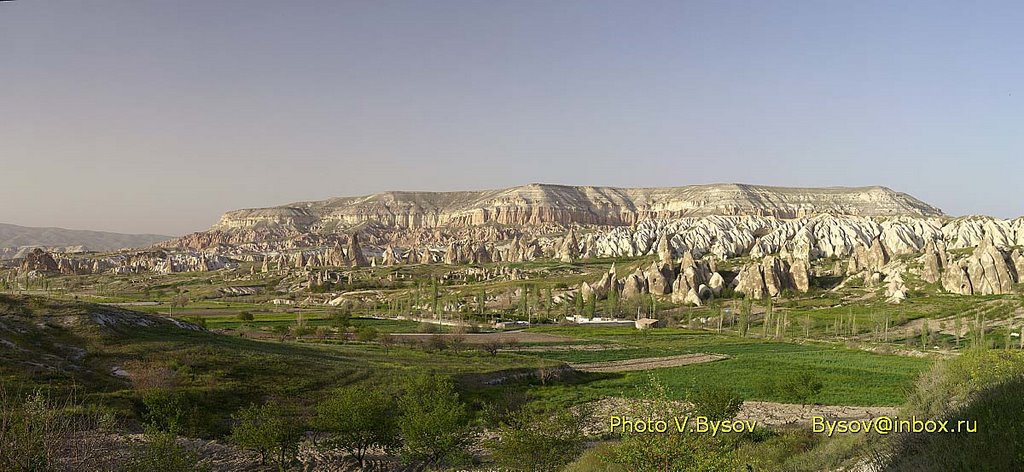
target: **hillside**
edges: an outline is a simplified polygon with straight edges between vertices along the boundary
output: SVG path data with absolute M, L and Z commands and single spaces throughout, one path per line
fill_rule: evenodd
M 341 197 L 321 201 L 301 202 L 276 207 L 238 210 L 226 213 L 213 229 L 221 230 L 282 227 L 302 231 L 328 226 L 353 226 L 364 222 L 399 228 L 425 228 L 441 226 L 468 226 L 492 223 L 523 225 L 553 223 L 564 224 L 629 225 L 641 220 L 720 215 L 752 215 L 792 218 L 821 214 L 868 216 L 942 216 L 942 211 L 909 195 L 881 187 L 790 188 L 734 184 L 721 184 L 658 188 L 625 188 L 532 184 L 497 190 L 445 192 L 389 192 L 357 197 Z
M 39 246 L 51 248 L 82 247 L 87 250 L 100 251 L 110 251 L 126 248 L 146 247 L 158 242 L 170 239 L 170 236 L 150 234 L 126 234 L 107 232 L 69 229 L 49 227 L 29 227 L 0 223 L 0 258 L 11 258 L 17 253 L 19 248 Z

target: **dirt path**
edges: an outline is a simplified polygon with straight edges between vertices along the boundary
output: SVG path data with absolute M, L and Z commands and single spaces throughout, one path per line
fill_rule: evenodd
M 737 420 L 756 421 L 758 425 L 771 427 L 792 426 L 809 427 L 813 417 L 823 417 L 829 420 L 867 420 L 880 416 L 895 416 L 898 412 L 897 408 L 880 406 L 871 407 L 834 405 L 805 405 L 758 401 L 745 401 L 736 417 Z M 609 417 L 613 415 L 629 416 L 633 412 L 636 400 L 617 397 L 609 397 L 591 403 L 593 410 L 592 425 L 587 427 L 590 433 L 607 432 Z M 672 402 L 679 407 L 679 414 L 685 414 L 690 407 L 687 402 Z
M 645 370 L 651 369 L 682 366 L 710 362 L 726 359 L 730 356 L 716 354 L 695 353 L 674 356 L 630 359 L 626 360 L 579 364 L 571 364 L 572 368 L 579 371 L 592 372 L 619 372 Z
M 853 420 L 868 419 L 884 415 L 895 416 L 898 410 L 894 407 L 868 407 L 833 405 L 803 405 L 756 401 L 746 401 L 736 417 L 746 420 L 756 420 L 759 424 L 767 426 L 802 425 L 810 423 L 815 416 L 831 419 Z
M 576 339 L 565 336 L 542 333 L 538 333 L 518 331 L 512 331 L 510 332 L 470 334 L 454 334 L 450 333 L 432 334 L 410 333 L 394 333 L 390 335 L 399 339 L 408 339 L 427 340 L 434 336 L 449 337 L 455 336 L 462 337 L 465 342 L 471 344 L 482 344 L 495 341 L 503 343 L 513 342 L 516 343 L 559 343 L 576 341 Z

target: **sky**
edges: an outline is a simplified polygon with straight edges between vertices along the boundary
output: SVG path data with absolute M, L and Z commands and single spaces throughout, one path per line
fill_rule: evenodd
M 561 0 L 471 1 L 19 0 L 0 4 L 0 223 L 175 235 L 209 228 L 224 211 L 388 190 L 464 190 L 508 187 L 533 182 L 634 187 L 733 182 L 787 186 L 885 186 L 909 193 L 954 215 L 980 213 L 1009 218 L 1024 214 L 1024 29 L 1024 4 L 1018 1 L 643 1 Z

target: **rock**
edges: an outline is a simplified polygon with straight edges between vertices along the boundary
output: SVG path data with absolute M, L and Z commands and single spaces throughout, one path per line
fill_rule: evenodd
M 353 233 L 349 239 L 347 251 L 348 258 L 349 258 L 353 267 L 366 267 L 369 265 L 368 261 L 363 253 L 359 243 L 358 233 Z
M 687 291 L 683 301 L 684 303 L 695 306 L 702 306 L 703 304 L 702 300 L 698 293 L 696 288 L 691 288 Z
M 775 256 L 768 256 L 762 262 L 762 271 L 764 284 L 767 294 L 772 297 L 777 297 L 786 289 L 790 287 L 789 282 L 790 278 L 783 261 Z
M 935 246 L 934 241 L 929 241 L 926 245 L 923 253 L 918 260 L 922 263 L 921 276 L 922 280 L 928 283 L 937 283 L 941 278 L 943 263 Z
M 573 229 L 571 227 L 568 233 L 565 237 L 556 255 L 557 258 L 563 262 L 570 263 L 577 261 L 579 258 L 579 244 Z
M 647 293 L 646 277 L 638 268 L 634 273 L 627 276 L 621 283 L 622 289 L 622 299 L 630 299 L 635 298 L 643 294 Z
M 965 266 L 960 264 L 948 266 L 942 276 L 942 285 L 945 291 L 961 295 L 971 295 L 974 293 L 972 283 Z
M 669 239 L 666 233 L 661 233 L 657 245 L 657 252 L 659 259 L 662 264 L 671 266 L 674 261 L 671 247 L 669 243 Z
M 1010 267 L 1001 251 L 996 248 L 990 239 L 984 239 L 981 245 L 977 247 L 967 262 L 967 274 L 973 289 L 973 293 L 985 295 L 1013 293 L 1013 285 L 1016 281 L 1012 277 Z
M 384 249 L 382 256 L 382 265 L 387 266 L 391 266 L 396 265 L 401 263 L 401 258 L 396 252 L 391 244 L 387 244 Z
M 789 264 L 790 285 L 796 290 L 801 293 L 808 293 L 810 286 L 810 264 L 804 259 L 796 259 Z
M 670 265 L 666 264 L 660 264 L 657 262 L 653 262 L 646 273 L 646 280 L 649 292 L 656 295 L 663 295 L 671 293 L 672 285 L 672 277 Z
M 746 296 L 753 299 L 760 299 L 765 297 L 768 292 L 765 284 L 763 270 L 761 264 L 748 264 L 742 268 L 734 281 L 736 292 L 742 293 Z
M 34 272 L 42 274 L 59 274 L 60 270 L 57 263 L 51 254 L 39 248 L 33 248 L 26 256 L 20 267 L 22 272 Z
M 882 245 L 881 240 L 876 237 L 871 243 L 870 247 L 857 246 L 849 262 L 848 273 L 855 273 L 864 270 L 874 271 L 875 272 L 880 271 L 889 260 L 888 254 Z
M 714 272 L 710 278 L 707 285 L 712 291 L 713 295 L 717 297 L 721 295 L 722 291 L 725 287 L 725 282 L 723 277 L 718 272 Z
M 896 271 L 886 276 L 886 287 L 885 294 L 886 300 L 890 303 L 898 304 L 907 298 L 908 289 L 900 272 Z
M 1014 249 L 1011 254 L 1010 259 L 1016 275 L 1016 280 L 1019 282 L 1024 274 L 1024 257 L 1019 249 Z

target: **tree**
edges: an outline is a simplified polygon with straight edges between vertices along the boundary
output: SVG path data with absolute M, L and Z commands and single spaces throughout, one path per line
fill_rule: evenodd
M 501 470 L 538 472 L 559 470 L 576 459 L 583 451 L 585 447 L 584 427 L 588 415 L 584 412 L 574 412 L 569 410 L 551 411 L 531 411 L 524 409 L 514 413 L 508 421 L 500 425 L 496 432 L 497 438 L 485 444 L 491 452 L 494 460 Z
M 739 327 L 740 333 L 742 337 L 746 337 L 749 328 L 752 309 L 752 301 L 749 299 L 744 299 L 741 307 L 740 314 Z
M 349 327 L 351 322 L 351 314 L 347 308 L 338 309 L 332 310 L 330 325 L 333 327 L 343 331 Z
M 237 314 L 237 320 L 245 322 L 254 320 L 254 314 L 249 311 L 242 311 Z
M 261 457 L 261 464 L 266 464 L 267 457 L 276 456 L 278 464 L 282 468 L 292 461 L 298 449 L 298 444 L 301 438 L 301 431 L 283 411 L 282 407 L 276 403 L 268 403 L 261 405 L 252 404 L 232 416 L 236 423 L 229 439 L 240 447 L 258 452 Z
M 622 441 L 612 447 L 607 459 L 622 466 L 627 470 L 641 472 L 675 472 L 737 470 L 739 465 L 734 452 L 725 439 L 708 434 L 656 434 L 632 432 L 623 432 Z M 640 391 L 641 399 L 632 404 L 628 416 L 634 418 L 644 418 L 661 419 L 671 423 L 674 418 L 687 416 L 689 411 L 683 411 L 665 386 L 651 374 L 646 384 Z
M 503 346 L 503 343 L 499 340 L 490 340 L 480 345 L 481 350 L 487 353 L 491 356 L 494 357 Z
M 397 416 L 393 414 L 397 407 L 394 397 L 378 386 L 348 386 L 335 391 L 317 406 L 315 425 L 316 429 L 328 435 L 327 444 L 332 447 L 340 449 L 355 458 L 362 467 L 368 450 L 375 447 L 390 448 L 397 445 L 399 430 Z
M 450 378 L 434 375 L 420 375 L 412 378 L 406 384 L 404 393 L 399 401 L 399 408 L 402 414 L 400 427 L 403 444 L 401 452 L 403 458 L 412 461 L 421 461 L 429 465 L 440 465 L 457 463 L 465 458 L 464 451 L 470 440 L 471 434 L 468 415 L 465 406 L 460 400 L 453 383 Z
M 607 303 L 606 311 L 607 311 L 609 317 L 614 318 L 618 315 L 619 301 L 619 296 L 617 291 L 613 283 L 613 287 L 609 289 L 606 303 Z

